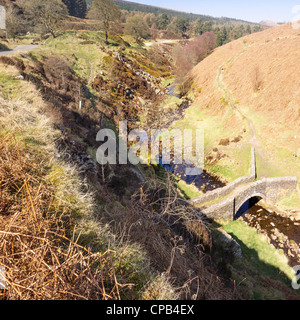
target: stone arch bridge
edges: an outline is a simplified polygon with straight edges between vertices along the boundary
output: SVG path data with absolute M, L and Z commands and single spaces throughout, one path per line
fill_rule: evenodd
M 297 188 L 297 177 L 284 177 L 256 179 L 255 152 L 253 147 L 251 153 L 251 171 L 250 175 L 239 178 L 230 184 L 222 188 L 216 189 L 198 197 L 191 199 L 190 203 L 197 207 L 199 207 L 204 214 L 211 218 L 223 218 L 231 220 L 234 220 L 237 212 L 245 202 L 252 199 L 256 199 L 256 202 L 263 199 L 265 203 L 273 205 L 282 197 L 290 193 Z
M 297 177 L 280 177 L 278 178 L 266 178 L 238 186 L 233 192 L 226 196 L 221 196 L 222 189 L 218 192 L 220 196 L 216 196 L 215 198 L 205 202 L 205 198 L 199 197 L 190 200 L 194 205 L 201 208 L 203 213 L 209 217 L 214 218 L 223 218 L 231 220 L 235 218 L 237 212 L 246 201 L 255 198 L 258 200 L 263 200 L 268 204 L 274 205 L 278 199 L 291 192 L 297 188 Z

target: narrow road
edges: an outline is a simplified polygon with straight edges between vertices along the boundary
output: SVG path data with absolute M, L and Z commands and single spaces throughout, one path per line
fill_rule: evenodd
M 39 45 L 20 45 L 15 48 L 11 50 L 1 51 L 0 52 L 0 56 L 5 56 L 10 55 L 16 53 L 27 51 L 31 50 L 37 47 Z
M 177 39 L 179 40 L 175 39 L 177 40 L 160 40 L 153 42 L 145 42 L 145 46 L 147 47 L 157 44 L 163 44 L 174 43 L 182 41 L 184 41 L 184 39 Z

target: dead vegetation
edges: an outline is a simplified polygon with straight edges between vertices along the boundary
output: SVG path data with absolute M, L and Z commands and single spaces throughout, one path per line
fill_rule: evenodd
M 263 83 L 262 75 L 260 69 L 258 65 L 256 66 L 255 67 L 253 73 L 253 90 L 256 92 L 262 89 Z
M 137 243 L 143 247 L 149 257 L 154 269 L 165 274 L 172 282 L 180 299 L 232 299 L 232 288 L 224 286 L 224 279 L 217 275 L 215 267 L 211 259 L 210 253 L 212 249 L 212 240 L 207 218 L 201 212 L 182 201 L 170 175 L 165 182 L 155 179 L 150 179 L 133 197 L 128 207 L 132 209 L 123 216 L 119 217 L 120 222 L 113 227 L 121 233 L 125 230 L 130 241 Z
M 75 164 L 65 163 L 63 153 L 58 157 L 55 141 L 59 138 L 59 131 L 54 129 L 47 105 L 31 83 L 14 79 L 18 72 L 14 67 L 1 67 L 1 76 L 6 76 L 5 91 L 14 88 L 8 101 L 1 98 L 0 127 L 1 142 L 0 173 L 0 235 L 1 239 L 0 256 L 0 264 L 6 271 L 6 289 L 1 294 L 1 299 L 122 299 L 137 299 L 144 290 L 151 290 L 151 295 L 163 299 L 165 293 L 173 300 L 176 294 L 166 278 L 159 274 L 152 276 L 148 261 L 139 247 L 123 241 L 111 232 L 109 226 L 101 222 L 103 209 L 89 188 L 85 180 L 79 180 L 78 168 Z M 156 295 L 148 286 L 158 288 L 160 282 L 166 287 Z
M 0 223 L 1 227 L 0 236 L 0 265 L 5 268 L 6 276 L 6 289 L 1 294 L 2 299 L 92 299 L 115 299 L 120 298 L 120 286 L 115 275 L 110 251 L 93 253 L 77 243 L 77 239 L 73 237 L 69 238 L 65 231 L 70 230 L 68 213 L 55 209 L 52 190 L 48 188 L 44 181 L 45 175 L 41 170 L 38 163 L 29 158 L 24 145 L 17 142 L 15 136 L 12 134 L 0 139 L 1 158 L 0 163 Z
M 79 153 L 85 153 L 88 147 L 95 147 L 95 133 L 99 128 L 100 112 L 91 107 L 77 111 L 78 93 L 80 87 L 82 101 L 87 102 L 81 81 L 73 73 L 67 60 L 56 57 L 42 57 L 41 61 L 34 60 L 30 55 L 25 55 L 23 59 L 9 58 L 2 59 L 6 69 L 16 76 L 21 73 L 27 81 L 20 81 L 19 95 L 12 101 L 3 102 L 0 117 L 1 133 L 3 137 L 1 148 L 5 151 L 2 163 L 5 169 L 2 177 L 1 192 L 9 202 L 2 205 L 0 228 L 3 246 L 0 250 L 0 264 L 6 267 L 8 286 L 2 297 L 6 299 L 144 299 L 232 299 L 232 288 L 224 286 L 223 279 L 218 275 L 210 256 L 211 236 L 204 217 L 181 200 L 172 180 L 158 181 L 155 177 L 139 189 L 138 179 L 128 179 L 129 175 L 117 166 L 101 171 L 98 165 L 92 178 L 88 175 L 79 180 L 79 167 L 75 162 Z M 145 81 L 136 81 L 136 75 L 125 80 L 125 75 L 129 70 L 125 68 L 117 71 L 116 77 L 124 77 L 123 84 L 130 85 L 129 81 L 135 82 L 135 92 L 144 94 Z M 120 94 L 112 80 L 99 81 L 99 88 L 111 86 L 110 94 Z M 60 129 L 56 133 L 49 118 L 54 113 L 53 120 Z M 121 183 L 126 177 L 126 187 L 120 188 Z M 118 113 L 112 104 L 112 117 Z M 108 109 L 108 105 L 100 100 L 103 109 Z M 16 132 L 8 137 L 7 132 Z M 58 147 L 64 142 L 64 148 Z
M 13 133 L 0 140 L 1 159 L 0 164 L 0 265 L 5 268 L 7 289 L 1 293 L 2 299 L 106 299 L 136 298 L 137 293 L 145 299 L 172 298 L 176 297 L 188 299 L 219 299 L 230 298 L 230 289 L 225 289 L 221 279 L 216 275 L 208 255 L 203 252 L 211 249 L 211 237 L 203 216 L 192 208 L 181 202 L 171 180 L 165 184 L 154 180 L 135 194 L 125 211 L 121 208 L 110 211 L 110 223 L 115 233 L 121 235 L 118 239 L 118 249 L 112 243 L 112 250 L 99 250 L 97 236 L 92 236 L 88 220 L 82 223 L 74 220 L 74 209 L 67 204 L 57 200 L 61 197 L 48 182 L 47 172 L 43 171 L 39 161 L 27 150 L 24 141 L 18 141 Z M 141 270 L 139 264 L 145 264 L 138 248 L 134 251 L 131 243 L 136 243 L 145 251 L 151 262 L 151 267 L 159 274 L 151 279 L 146 269 L 140 274 Z M 126 261 L 133 265 L 133 272 L 127 269 Z M 175 288 L 170 286 L 170 278 Z M 134 274 L 139 280 L 132 278 Z
M 32 83 L 14 78 L 19 74 L 15 67 L 5 66 L 0 70 L 6 74 L 7 84 L 16 89 L 10 92 L 9 100 L 1 100 L 0 124 L 1 140 L 0 179 L 1 185 L 0 210 L 0 264 L 6 268 L 7 287 L 1 297 L 5 299 L 174 299 L 182 298 L 207 299 L 231 298 L 231 289 L 225 289 L 222 280 L 216 274 L 208 253 L 203 252 L 210 249 L 210 233 L 203 220 L 193 215 L 192 209 L 181 202 L 171 180 L 165 184 L 154 179 L 138 191 L 135 183 L 131 178 L 132 187 L 130 193 L 123 194 L 111 186 L 113 176 L 121 177 L 117 167 L 108 170 L 103 181 L 101 169 L 97 175 L 97 186 L 91 180 L 80 180 L 78 166 L 71 162 L 65 163 L 64 153 L 76 154 L 77 141 L 72 148 L 71 137 L 61 137 L 61 131 L 53 129 L 53 123 L 49 116 L 53 110 L 50 104 L 43 101 L 44 93 L 38 93 Z M 59 150 L 60 154 L 57 160 L 57 144 L 62 138 L 66 139 L 66 149 Z M 85 126 L 78 114 L 77 127 Z M 81 153 L 86 149 L 86 143 L 80 143 Z M 91 193 L 92 185 L 98 189 Z M 130 194 L 135 192 L 135 196 L 130 200 Z M 58 114 L 53 120 L 61 119 Z

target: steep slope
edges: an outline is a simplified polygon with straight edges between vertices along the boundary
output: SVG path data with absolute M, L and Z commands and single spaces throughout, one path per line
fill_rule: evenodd
M 195 96 L 194 104 L 187 114 L 185 121 L 190 124 L 194 122 L 193 126 L 201 126 L 206 128 L 206 146 L 208 152 L 218 144 L 221 138 L 226 138 L 231 142 L 226 146 L 219 146 L 220 151 L 228 155 L 217 164 L 223 168 L 222 172 L 224 177 L 229 180 L 234 177 L 225 173 L 225 167 L 230 168 L 236 166 L 238 174 L 245 173 L 237 166 L 246 159 L 240 158 L 241 148 L 251 145 L 255 146 L 258 154 L 258 171 L 261 176 L 296 175 L 300 178 L 300 166 L 299 162 L 300 148 L 300 92 L 299 88 L 300 58 L 300 30 L 295 29 L 292 24 L 287 24 L 241 38 L 217 49 L 208 57 L 197 65 L 189 75 L 192 80 L 191 90 Z M 235 136 L 239 134 L 238 144 L 231 143 Z M 208 118 L 214 125 L 208 125 Z M 216 127 L 218 134 L 215 138 Z
M 214 82 L 220 66 L 229 59 L 239 55 L 230 65 L 226 66 L 224 73 L 224 81 L 227 85 L 229 90 L 239 101 L 241 105 L 253 105 L 253 110 L 263 112 L 276 122 L 282 122 L 299 128 L 300 121 L 299 104 L 300 100 L 299 81 L 299 76 L 300 67 L 299 63 L 300 53 L 299 49 L 300 39 L 300 30 L 294 29 L 288 23 L 287 25 L 276 27 L 257 34 L 254 34 L 228 44 L 216 50 L 215 53 L 195 67 L 192 73 L 197 87 L 203 87 L 210 79 Z M 258 89 L 255 86 L 259 79 L 257 78 L 261 78 L 261 85 Z M 212 106 L 217 109 L 217 105 Z

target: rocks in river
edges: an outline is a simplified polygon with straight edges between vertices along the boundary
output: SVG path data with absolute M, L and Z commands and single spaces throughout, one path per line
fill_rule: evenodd
M 300 249 L 299 244 L 296 239 L 297 239 L 297 228 L 296 230 L 298 224 L 295 218 L 291 220 L 292 216 L 295 217 L 294 212 L 288 215 L 282 215 L 281 213 L 264 210 L 257 210 L 254 212 L 250 210 L 249 212 L 243 215 L 243 220 L 250 226 L 256 228 L 257 232 L 266 236 L 270 245 L 275 248 L 283 251 L 288 259 L 291 266 L 299 261 L 300 253 Z M 296 237 L 294 242 L 293 237 Z
M 276 241 L 277 239 L 277 237 L 273 234 L 270 235 L 271 240 Z

